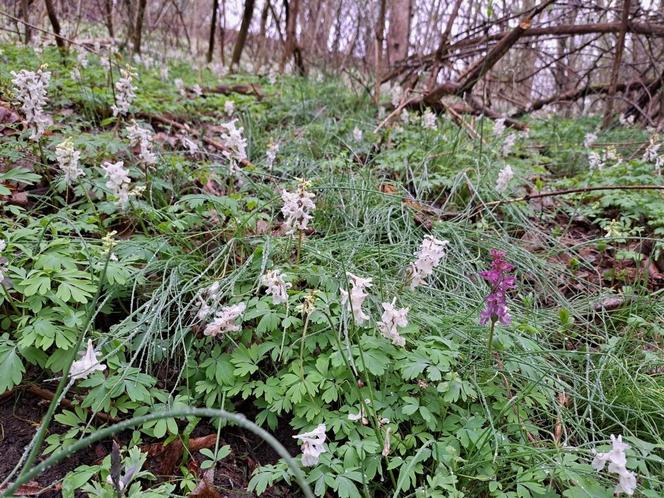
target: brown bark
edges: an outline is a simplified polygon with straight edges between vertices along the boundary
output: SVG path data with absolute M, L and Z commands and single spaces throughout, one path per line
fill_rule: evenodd
M 412 14 L 412 0 L 390 0 L 390 6 L 389 27 L 387 37 L 387 57 L 389 65 L 393 65 L 405 59 L 408 54 L 410 30 L 410 26 Z
M 107 28 L 110 38 L 114 38 L 113 12 L 113 0 L 104 0 L 104 5 L 105 11 L 104 16 L 105 24 Z
M 24 42 L 26 45 L 30 43 L 32 36 L 32 32 L 31 27 L 29 23 L 29 16 L 30 6 L 33 0 L 21 0 L 19 16 L 24 22 Z
M 375 33 L 374 62 L 375 70 L 374 97 L 374 103 L 378 106 L 380 99 L 381 78 L 383 67 L 383 54 L 384 50 L 383 46 L 384 42 L 384 33 L 386 9 L 386 0 L 380 0 L 379 9 Z
M 217 14 L 219 6 L 219 0 L 213 0 L 212 12 L 212 16 L 210 28 L 209 40 L 207 56 L 207 63 L 211 63 L 213 58 L 215 39 L 215 34 L 217 22 Z
M 64 38 L 61 37 L 61 29 L 54 6 L 52 0 L 45 0 L 45 4 L 47 11 L 48 17 L 52 27 L 55 38 L 56 44 L 58 48 L 62 53 L 66 52 L 66 46 Z
M 238 37 L 233 52 L 230 66 L 233 68 L 239 64 L 246 41 L 248 32 L 253 15 L 255 0 L 245 0 L 243 16 Z
M 606 106 L 602 124 L 602 129 L 606 129 L 610 125 L 612 120 L 614 99 L 624 49 L 626 33 L 628 26 L 631 0 L 624 0 L 622 10 L 622 28 L 619 34 L 613 64 L 610 83 L 606 101 Z
M 143 23 L 144 19 L 147 0 L 138 0 L 138 7 L 136 12 L 136 16 L 135 25 L 133 33 L 133 52 L 139 54 L 140 54 L 141 50 L 142 39 Z
M 299 49 L 297 41 L 297 27 L 300 2 L 299 0 L 284 0 L 284 4 L 286 8 L 287 15 L 286 24 L 286 42 L 284 51 L 280 66 L 280 70 L 282 73 L 288 60 L 292 57 L 301 74 L 304 74 L 304 68 L 300 50 Z

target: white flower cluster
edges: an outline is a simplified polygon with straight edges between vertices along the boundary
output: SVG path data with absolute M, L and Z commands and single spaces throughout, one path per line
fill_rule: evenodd
M 185 97 L 186 95 L 186 89 L 183 80 L 178 78 L 174 80 L 174 83 L 176 88 L 181 96 Z
M 21 104 L 21 108 L 32 131 L 30 138 L 36 140 L 42 135 L 45 129 L 50 123 L 50 119 L 44 111 L 44 107 L 47 101 L 47 89 L 50 81 L 51 73 L 41 68 L 35 71 L 22 70 L 18 72 L 11 71 L 14 92 L 16 101 Z
M 183 135 L 179 137 L 179 138 L 182 145 L 187 149 L 187 153 L 192 156 L 196 155 L 199 151 L 199 147 L 197 143 L 189 137 Z
M 199 297 L 201 304 L 200 308 L 196 316 L 199 320 L 204 320 L 211 314 L 216 307 L 217 302 L 219 298 L 219 294 L 220 286 L 219 282 L 215 282 L 203 291 Z
M 363 311 L 362 306 L 368 294 L 365 290 L 372 286 L 372 279 L 359 277 L 351 273 L 346 273 L 350 280 L 351 285 L 350 296 L 349 292 L 344 289 L 340 289 L 341 297 L 341 304 L 347 306 L 348 311 L 352 312 L 356 325 L 363 325 L 370 317 Z
M 437 119 L 436 114 L 431 111 L 430 109 L 426 109 L 422 116 L 422 124 L 423 128 L 433 130 L 437 129 Z
M 363 137 L 363 133 L 362 130 L 357 127 L 356 126 L 353 130 L 353 139 L 357 142 L 361 142 Z
M 65 181 L 67 185 L 71 185 L 74 182 L 81 176 L 85 176 L 85 172 L 79 167 L 80 152 L 75 149 L 71 139 L 68 138 L 56 146 L 55 153 L 59 168 L 63 172 Z
M 131 105 L 136 96 L 135 93 L 135 89 L 132 83 L 132 75 L 130 71 L 122 69 L 121 72 L 121 77 L 115 84 L 115 104 L 111 106 L 113 112 L 113 116 L 121 116 L 127 114 Z
M 235 322 L 246 309 L 246 304 L 242 302 L 237 304 L 223 307 L 221 310 L 216 313 L 214 319 L 205 328 L 203 333 L 207 336 L 216 336 L 218 335 L 241 330 L 241 326 Z
M 319 460 L 321 454 L 326 452 L 324 445 L 326 438 L 326 424 L 320 424 L 312 431 L 293 436 L 293 438 L 300 440 L 302 443 L 302 465 L 309 467 L 318 464 Z
M 286 234 L 290 235 L 298 231 L 303 231 L 307 229 L 309 223 L 313 217 L 311 213 L 315 208 L 315 204 L 313 200 L 316 195 L 306 190 L 307 183 L 302 181 L 295 192 L 282 191 L 281 196 L 284 204 L 280 212 L 285 216 Z
M 587 133 L 584 138 L 583 144 L 584 148 L 588 149 L 592 147 L 592 145 L 596 142 L 598 138 L 597 134 L 593 133 Z
M 509 133 L 504 139 L 503 143 L 501 147 L 501 155 L 504 157 L 508 156 L 512 151 L 518 137 L 517 133 Z
M 497 192 L 501 192 L 505 191 L 509 183 L 512 179 L 514 177 L 514 173 L 510 165 L 506 165 L 499 173 L 496 183 L 495 188 Z
M 609 161 L 615 164 L 619 164 L 622 160 L 614 147 L 610 146 L 604 152 L 600 153 L 591 150 L 588 154 L 589 168 L 591 171 L 595 170 L 602 171 L 606 165 Z
M 130 195 L 136 195 L 140 192 L 136 189 L 130 191 L 131 178 L 129 177 L 128 170 L 124 168 L 124 164 L 122 160 L 115 163 L 106 161 L 101 166 L 107 179 L 106 186 L 118 199 L 118 203 L 122 209 L 127 206 Z
M 409 309 L 407 308 L 396 309 L 395 305 L 396 299 L 395 297 L 391 303 L 381 303 L 384 311 L 381 317 L 381 321 L 377 324 L 379 329 L 384 336 L 392 341 L 393 344 L 401 347 L 405 347 L 405 339 L 399 333 L 398 328 L 408 326 L 407 316 Z
M 293 285 L 290 283 L 285 281 L 282 273 L 278 270 L 271 270 L 262 275 L 260 282 L 261 286 L 267 287 L 266 293 L 272 296 L 272 300 L 274 305 L 287 303 L 288 297 L 287 290 Z
M 627 461 L 625 452 L 630 446 L 622 441 L 622 437 L 620 434 L 617 438 L 611 434 L 612 449 L 604 453 L 597 453 L 592 462 L 592 468 L 598 472 L 603 470 L 606 464 L 608 464 L 608 472 L 618 475 L 619 481 L 615 488 L 615 494 L 619 495 L 623 493 L 632 496 L 636 488 L 636 476 L 633 472 L 626 470 L 626 465 Z
M 200 97 L 203 95 L 203 91 L 200 85 L 199 84 L 195 84 L 192 88 L 192 91 L 196 97 Z
M 505 124 L 505 119 L 503 118 L 495 119 L 493 132 L 494 136 L 499 137 L 504 133 L 506 129 Z
M 226 150 L 223 151 L 223 155 L 228 158 L 235 161 L 240 162 L 247 159 L 246 150 L 247 141 L 243 136 L 243 128 L 236 126 L 237 119 L 234 119 L 229 122 L 222 125 L 225 130 L 221 135 L 221 138 Z
M 106 365 L 101 364 L 97 358 L 91 338 L 89 339 L 87 345 L 87 349 L 80 359 L 73 362 L 70 369 L 69 373 L 71 380 L 83 379 L 95 371 L 102 371 L 106 370 Z
M 227 115 L 231 115 L 234 113 L 235 109 L 235 105 L 233 101 L 231 100 L 226 100 L 224 104 L 224 111 Z
M 279 143 L 275 142 L 271 142 L 268 147 L 266 154 L 266 162 L 270 171 L 273 166 L 276 159 L 277 154 L 280 148 Z
M 7 264 L 4 258 L 0 258 L 0 284 L 1 284 L 5 281 L 6 277 L 5 275 L 7 270 Z M 0 253 L 2 253 L 6 248 L 6 241 L 1 239 L 0 240 Z
M 653 133 L 650 137 L 649 144 L 646 149 L 643 156 L 643 160 L 647 162 L 654 163 L 656 172 L 659 176 L 661 174 L 662 166 L 664 166 L 664 155 L 659 155 L 659 150 L 661 146 L 661 142 L 659 140 L 659 136 L 657 133 Z
M 629 127 L 629 126 L 633 125 L 635 120 L 635 115 L 625 116 L 625 114 L 621 114 L 619 117 L 619 123 L 623 126 Z
M 415 254 L 416 260 L 409 266 L 411 280 L 410 281 L 410 288 L 413 289 L 424 283 L 426 278 L 433 273 L 434 269 L 446 255 L 446 247 L 450 242 L 446 240 L 441 241 L 430 235 L 427 235 L 422 242 L 421 246 Z
M 152 151 L 152 141 L 153 135 L 151 131 L 146 128 L 143 128 L 134 121 L 132 125 L 128 126 L 126 130 L 129 139 L 132 146 L 139 146 L 140 150 L 139 155 L 141 161 L 147 165 L 154 165 L 157 161 L 157 156 Z

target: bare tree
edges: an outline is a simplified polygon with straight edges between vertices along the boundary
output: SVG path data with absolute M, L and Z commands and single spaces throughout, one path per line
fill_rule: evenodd
M 392 65 L 406 58 L 408 54 L 410 30 L 411 19 L 412 15 L 412 0 L 392 0 L 390 9 L 387 51 L 388 64 Z
M 58 48 L 62 53 L 66 52 L 66 45 L 64 40 L 61 35 L 61 28 L 52 0 L 45 0 L 45 5 L 47 10 L 47 14 L 52 27 L 55 38 L 56 44 Z
M 375 32 L 374 59 L 375 74 L 374 91 L 373 96 L 375 104 L 378 104 L 380 100 L 381 77 L 383 69 L 384 35 L 386 10 L 386 0 L 380 0 Z
M 209 39 L 207 57 L 206 59 L 208 63 L 212 62 L 214 50 L 215 36 L 216 27 L 217 23 L 217 15 L 219 7 L 219 0 L 213 0 L 212 9 L 212 15 L 211 19 Z
M 249 28 L 252 20 L 255 3 L 255 0 L 245 0 L 243 15 L 240 28 L 235 46 L 233 52 L 230 66 L 233 68 L 239 64 L 246 41 Z
M 140 54 L 141 50 L 142 38 L 143 24 L 144 18 L 147 2 L 147 0 L 138 0 L 138 7 L 136 12 L 136 16 L 134 29 L 133 34 L 133 52 Z

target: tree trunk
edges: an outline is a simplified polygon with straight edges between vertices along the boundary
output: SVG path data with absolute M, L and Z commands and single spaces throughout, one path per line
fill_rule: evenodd
M 290 2 L 284 0 L 284 4 L 286 8 L 287 15 L 286 28 L 286 40 L 284 52 L 280 65 L 280 70 L 282 73 L 288 60 L 293 57 L 302 75 L 304 71 L 303 63 L 301 53 L 297 44 L 297 25 L 299 10 L 299 0 L 290 0 Z
M 233 52 L 231 62 L 231 69 L 238 65 L 240 61 L 242 52 L 244 48 L 248 32 L 253 15 L 255 0 L 245 0 L 243 16 L 239 33 Z
M 138 8 L 136 14 L 136 18 L 134 30 L 133 49 L 134 53 L 140 54 L 141 50 L 143 24 L 147 0 L 139 0 L 138 4 Z
M 218 0 L 213 0 L 212 13 L 212 18 L 210 28 L 209 43 L 207 55 L 207 63 L 211 63 L 213 58 L 214 47 L 215 39 L 215 34 L 217 22 L 217 13 L 219 6 Z
M 110 38 L 114 38 L 113 12 L 113 0 L 104 0 L 105 12 L 105 22 Z
M 134 7 L 133 0 L 124 0 L 127 18 L 127 22 L 126 24 L 127 28 L 126 39 L 126 45 L 128 45 L 130 41 L 134 40 L 134 29 L 135 11 Z
M 388 64 L 393 65 L 407 57 L 409 45 L 410 28 L 412 12 L 412 0 L 391 0 L 391 4 L 389 22 L 389 28 L 387 38 L 387 52 Z
M 24 42 L 27 46 L 31 41 L 32 35 L 32 31 L 29 23 L 30 19 L 29 20 L 30 5 L 32 0 L 21 0 L 20 7 L 20 18 L 25 22 L 24 27 Z
M 61 28 L 53 5 L 52 0 L 45 0 L 45 4 L 47 12 L 55 37 L 56 44 L 58 48 L 62 53 L 66 52 L 66 48 L 65 41 L 61 36 Z
M 606 129 L 611 124 L 613 117 L 613 107 L 616 89 L 625 42 L 625 38 L 629 20 L 630 8 L 630 0 L 624 0 L 621 19 L 623 27 L 618 36 L 611 74 L 609 92 L 607 96 L 605 111 L 602 124 L 602 129 Z
M 377 106 L 380 101 L 380 91 L 383 67 L 384 35 L 386 8 L 386 0 L 380 0 L 378 16 L 376 25 L 374 55 L 375 71 L 374 94 L 374 102 Z

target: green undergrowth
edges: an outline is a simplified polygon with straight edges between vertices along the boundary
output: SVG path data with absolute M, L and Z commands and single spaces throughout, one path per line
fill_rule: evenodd
M 326 423 L 326 451 L 316 466 L 305 469 L 316 496 L 527 497 L 610 498 L 616 476 L 591 469 L 593 450 L 606 451 L 610 434 L 621 434 L 630 447 L 627 467 L 639 476 L 636 496 L 657 497 L 664 493 L 664 394 L 662 342 L 664 303 L 661 292 L 628 275 L 612 285 L 591 276 L 599 272 L 584 247 L 610 254 L 636 250 L 629 243 L 649 241 L 648 250 L 630 256 L 654 264 L 660 256 L 664 202 L 661 192 L 604 191 L 557 197 L 552 205 L 494 202 L 530 193 L 597 185 L 661 184 L 634 144 L 618 148 L 623 162 L 590 172 L 582 137 L 597 127 L 597 119 L 533 120 L 506 155 L 500 152 L 509 130 L 497 137 L 489 120 L 472 121 L 483 140 L 477 140 L 442 115 L 435 130 L 422 128 L 418 114 L 385 126 L 367 95 L 330 76 L 319 82 L 284 76 L 271 83 L 268 77 L 243 74 L 221 77 L 208 70 L 172 63 L 164 80 L 156 68 L 135 67 L 137 96 L 130 111 L 143 126 L 157 126 L 148 116 L 166 116 L 191 126 L 192 134 L 229 120 L 223 105 L 231 100 L 247 141 L 249 165 L 234 175 L 220 151 L 209 149 L 193 155 L 157 140 L 158 164 L 146 170 L 125 137 L 126 122 L 111 117 L 112 91 L 106 71 L 93 54 L 78 83 L 70 78 L 75 56 L 64 62 L 53 48 L 39 56 L 23 48 L 3 45 L 0 87 L 4 101 L 11 101 L 11 70 L 36 69 L 44 62 L 52 73 L 48 109 L 57 124 L 37 143 L 16 125 L 1 138 L 0 169 L 8 193 L 27 192 L 28 204 L 1 199 L 0 238 L 8 243 L 2 254 L 6 278 L 0 297 L 0 392 L 60 376 L 103 275 L 102 296 L 88 332 L 107 369 L 77 381 L 69 395 L 75 408 L 58 410 L 55 419 L 68 430 L 48 435 L 45 453 L 55 452 L 97 429 L 89 420 L 98 411 L 119 419 L 189 406 L 248 411 L 259 425 L 273 432 L 284 423 L 295 435 Z M 516 268 L 517 286 L 508 299 L 512 325 L 496 325 L 491 354 L 488 349 L 489 327 L 478 325 L 488 287 L 477 273 L 489 267 L 489 249 L 501 249 Z M 201 292 L 217 281 L 221 305 L 246 303 L 239 331 L 207 338 L 197 317 Z M 311 231 L 300 237 L 283 235 L 280 189 L 294 190 L 300 180 L 308 180 L 317 203 Z M 189 438 L 200 419 L 166 419 L 138 426 L 122 452 L 127 462 L 143 462 L 138 445 Z M 447 257 L 422 287 L 409 289 L 407 267 L 427 234 L 449 241 Z M 64 479 L 63 495 L 70 496 L 80 487 L 93 496 L 112 496 L 109 457 L 102 464 L 81 466 Z M 123 160 L 133 181 L 146 189 L 123 210 L 109 197 L 100 163 Z M 186 496 L 197 483 L 183 463 L 174 482 L 154 484 L 147 472 L 138 475 L 129 496 Z M 364 308 L 373 318 L 359 327 L 339 299 L 349 285 L 347 272 L 374 279 Z M 72 189 L 65 186 L 55 164 L 55 146 L 71 136 L 87 175 Z M 409 309 L 404 348 L 393 345 L 376 327 L 385 301 Z M 181 77 L 186 85 L 259 84 L 263 98 L 238 95 L 181 96 L 172 82 Z M 284 461 L 258 466 L 248 485 L 253 493 L 294 480 Z M 290 283 L 287 304 L 275 304 L 260 283 L 261 274 L 278 267 Z M 618 127 L 598 137 L 597 143 L 648 141 L 643 130 Z M 509 163 L 516 173 L 505 193 L 494 188 L 498 172 Z M 568 242 L 579 216 L 590 228 L 584 241 Z M 223 447 L 200 453 L 213 464 L 229 455 Z M 275 142 L 281 145 L 272 168 L 266 160 L 266 149 Z M 221 437 L 236 428 L 219 421 Z M 367 424 L 347 418 L 363 410 Z M 173 136 L 175 131 L 159 125 L 155 130 Z M 364 132 L 360 142 L 353 138 L 354 127 Z M 614 308 L 603 305 L 608 298 L 620 301 Z M 117 55 L 115 71 L 127 62 Z

